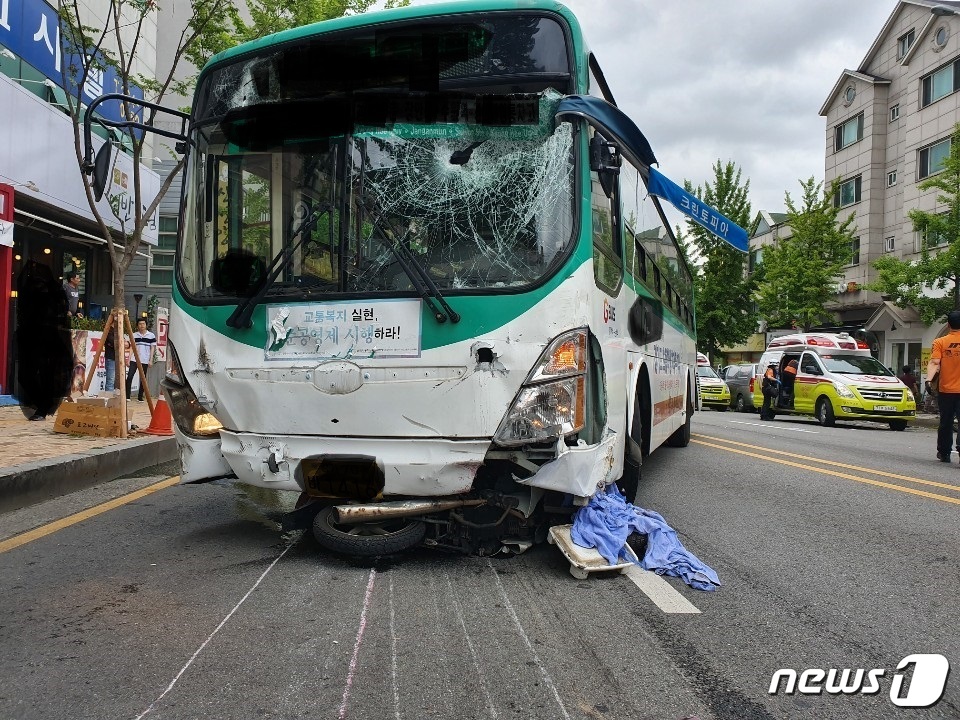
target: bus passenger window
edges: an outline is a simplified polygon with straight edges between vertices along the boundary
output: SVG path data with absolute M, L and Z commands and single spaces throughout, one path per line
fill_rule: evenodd
M 634 276 L 646 280 L 647 278 L 647 260 L 646 253 L 643 247 L 635 238 L 631 238 L 631 241 L 636 251 L 634 263 L 634 268 L 633 272 Z
M 654 289 L 658 295 L 662 294 L 661 275 L 659 267 L 655 265 L 653 266 L 654 284 Z

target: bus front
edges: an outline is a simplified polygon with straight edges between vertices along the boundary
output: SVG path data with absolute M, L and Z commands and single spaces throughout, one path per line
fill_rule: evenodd
M 575 90 L 570 25 L 556 12 L 516 11 L 370 25 L 355 19 L 334 23 L 334 32 L 305 31 L 286 41 L 262 42 L 209 65 L 200 78 L 193 113 L 166 389 L 174 416 L 186 482 L 234 474 L 243 483 L 359 502 L 397 498 L 472 498 L 465 507 L 493 504 L 492 497 L 516 492 L 518 482 L 587 497 L 597 489 L 596 473 L 538 474 L 537 469 L 569 448 L 605 453 L 599 352 L 588 331 L 592 311 L 583 300 L 593 286 L 589 225 L 581 243 L 576 160 L 582 138 L 573 124 L 553 119 L 560 97 Z

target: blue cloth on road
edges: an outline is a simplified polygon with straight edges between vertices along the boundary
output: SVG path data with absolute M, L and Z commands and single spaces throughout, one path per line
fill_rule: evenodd
M 582 547 L 595 548 L 611 564 L 619 563 L 630 556 L 625 551 L 626 541 L 633 531 L 647 536 L 647 550 L 639 564 L 644 569 L 679 578 L 695 589 L 711 591 L 720 585 L 717 574 L 683 546 L 676 533 L 658 513 L 628 503 L 615 484 L 611 484 L 605 493 L 596 493 L 587 505 L 576 512 L 571 533 L 572 540 Z

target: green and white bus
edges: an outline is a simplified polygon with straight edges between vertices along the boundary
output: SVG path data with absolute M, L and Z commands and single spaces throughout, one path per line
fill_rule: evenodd
M 299 505 L 320 508 L 312 527 L 321 545 L 358 554 L 381 554 L 421 543 L 479 553 L 524 549 L 613 482 L 633 500 L 643 457 L 663 444 L 687 446 L 695 403 L 696 358 L 691 274 L 656 196 L 648 191 L 656 158 L 640 131 L 618 108 L 572 12 L 556 2 L 476 0 L 405 8 L 342 18 L 270 36 L 217 55 L 201 72 L 186 132 L 187 158 L 165 389 L 180 447 L 184 483 L 235 476 L 240 483 L 301 493 Z M 681 208 L 716 230 L 718 216 L 705 207 Z

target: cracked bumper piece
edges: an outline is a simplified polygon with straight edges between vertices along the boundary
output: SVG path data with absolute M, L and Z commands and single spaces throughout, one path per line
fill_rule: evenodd
M 221 430 L 221 453 L 240 481 L 252 485 L 299 492 L 304 489 L 304 472 L 313 462 L 333 458 L 371 458 L 382 472 L 383 494 L 425 497 L 453 495 L 468 492 L 490 444 L 486 440 L 402 439 L 266 435 Z
M 616 455 L 617 435 L 611 432 L 597 445 L 586 445 L 574 447 L 566 447 L 562 441 L 558 443 L 558 457 L 546 463 L 531 477 L 517 480 L 520 484 L 586 497 L 592 497 L 598 488 L 605 486 L 617 480 L 619 466 Z

